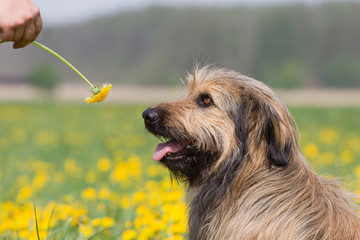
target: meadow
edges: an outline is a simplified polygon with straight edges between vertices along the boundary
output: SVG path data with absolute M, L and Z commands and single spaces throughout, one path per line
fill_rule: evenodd
M 186 209 L 183 184 L 171 183 L 168 172 L 151 159 L 158 140 L 145 131 L 141 114 L 147 106 L 105 104 L 101 105 L 39 104 L 0 104 L 0 239 L 121 239 L 125 240 L 136 239 L 186 239 Z M 290 108 L 300 130 L 300 147 L 314 168 L 319 174 L 337 177 L 348 184 L 352 191 L 360 195 L 360 108 L 300 108 Z

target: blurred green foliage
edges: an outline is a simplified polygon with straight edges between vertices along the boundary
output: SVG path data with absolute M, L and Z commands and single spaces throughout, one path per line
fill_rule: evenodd
M 49 91 L 51 91 L 58 85 L 59 81 L 59 77 L 55 69 L 51 65 L 47 64 L 43 64 L 38 66 L 34 68 L 30 74 L 30 83 L 35 87 Z
M 99 82 L 118 82 L 122 84 L 145 85 L 181 85 L 180 78 L 184 78 L 186 70 L 190 71 L 195 62 L 215 64 L 220 67 L 233 69 L 277 87 L 305 87 L 309 86 L 332 87 L 360 87 L 360 81 L 354 81 L 360 74 L 360 69 L 357 65 L 360 58 L 360 3 L 341 2 L 312 5 L 297 4 L 255 7 L 203 8 L 176 8 L 154 7 L 138 11 L 124 12 L 76 25 L 52 27 L 43 31 L 39 40 L 60 53 L 92 79 Z M 9 56 L 7 65 L 0 66 L 0 72 L 9 65 L 18 67 L 19 57 L 52 61 L 64 79 L 73 79 L 73 73 L 46 54 L 37 49 L 25 56 Z M 25 61 L 30 65 L 37 61 Z
M 326 85 L 336 87 L 348 87 L 359 86 L 360 82 L 360 58 L 354 58 L 347 56 L 344 57 L 338 57 L 330 60 L 325 66 L 323 70 L 322 77 Z

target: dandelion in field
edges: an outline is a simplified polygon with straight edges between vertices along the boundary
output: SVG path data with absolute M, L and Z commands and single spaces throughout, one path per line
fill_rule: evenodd
M 83 235 L 85 237 L 90 237 L 94 232 L 93 228 L 90 226 L 81 226 L 79 229 L 79 233 Z
M 121 202 L 121 206 L 125 209 L 128 209 L 131 205 L 131 200 L 129 198 L 125 197 L 124 197 Z
M 319 137 L 320 137 L 320 141 L 327 144 L 332 144 L 337 140 L 339 135 L 337 131 L 336 131 L 334 127 L 330 127 L 320 132 Z
M 355 169 L 355 173 L 357 178 L 360 179 L 360 165 L 358 165 Z
M 360 150 L 360 138 L 359 138 L 356 136 L 350 136 L 347 140 L 347 144 L 349 148 L 356 152 L 359 152 Z
M 143 192 L 138 191 L 140 192 L 135 192 L 133 196 L 134 203 L 137 204 L 141 203 L 141 202 L 145 201 L 146 197 L 147 197 L 145 193 Z
M 105 84 L 100 88 L 97 84 L 97 86 L 92 85 L 90 81 L 79 71 L 71 64 L 65 59 L 55 52 L 47 47 L 35 41 L 34 40 L 33 44 L 45 50 L 54 55 L 66 64 L 89 84 L 91 88 L 90 91 L 92 95 L 92 96 L 85 99 L 86 103 L 98 103 L 103 101 L 107 96 L 112 86 L 111 84 Z
M 82 191 L 81 195 L 84 200 L 94 200 L 96 197 L 96 190 L 93 188 L 89 187 Z
M 103 101 L 107 96 L 112 86 L 111 84 L 106 83 L 105 85 L 104 83 L 101 89 L 98 85 L 89 91 L 93 94 L 92 95 L 91 97 L 88 97 L 84 100 L 88 103 L 98 103 Z
M 109 188 L 104 187 L 100 189 L 98 193 L 98 195 L 100 199 L 110 199 L 112 194 L 111 190 L 107 189 Z
M 130 229 L 128 230 L 127 230 L 124 232 L 122 238 L 123 236 L 123 240 L 129 240 L 136 239 L 137 234 L 135 230 L 131 229 Z
M 108 171 L 110 169 L 111 165 L 111 161 L 107 158 L 101 158 L 98 162 L 97 166 L 99 171 L 104 172 Z
M 125 162 L 119 162 L 115 167 L 111 174 L 111 179 L 115 182 L 120 182 L 124 184 L 125 183 L 126 183 L 129 177 L 128 170 L 127 172 L 127 167 Z
M 354 153 L 353 155 L 352 151 L 345 149 L 347 150 L 343 150 L 340 155 L 340 158 L 344 164 L 348 164 L 353 162 L 354 158 Z
M 104 228 L 108 228 L 114 225 L 115 222 L 113 218 L 109 217 L 104 217 L 101 222 L 101 224 Z
M 313 143 L 309 143 L 305 146 L 304 151 L 304 153 L 307 158 L 312 159 L 318 156 L 319 150 L 318 152 L 318 147 L 314 144 Z
M 25 187 L 21 188 L 17 196 L 17 201 L 19 202 L 23 202 L 31 197 L 33 193 L 32 189 L 29 187 Z

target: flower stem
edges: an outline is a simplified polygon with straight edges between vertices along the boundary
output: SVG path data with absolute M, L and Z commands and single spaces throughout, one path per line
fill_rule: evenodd
M 86 77 L 78 70 L 71 64 L 65 59 L 57 53 L 49 48 L 35 41 L 32 42 L 32 43 L 37 46 L 45 50 L 54 55 L 62 61 L 67 65 L 81 77 L 90 85 L 93 90 L 96 89 Z M 4 41 L 0 41 L 0 44 L 4 43 Z
M 71 64 L 65 59 L 57 53 L 49 48 L 35 41 L 32 42 L 32 43 L 37 46 L 45 50 L 54 55 L 62 61 L 78 74 L 81 77 L 90 85 L 92 89 L 96 89 L 95 88 L 87 78 Z

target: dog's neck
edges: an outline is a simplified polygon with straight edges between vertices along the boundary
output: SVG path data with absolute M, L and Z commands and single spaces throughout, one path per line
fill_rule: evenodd
M 233 168 L 228 167 L 223 169 L 225 174 L 217 173 L 216 177 L 211 178 L 206 181 L 202 181 L 202 185 L 194 185 L 189 187 L 187 193 L 189 204 L 189 240 L 212 239 L 208 237 L 211 231 L 207 227 L 209 223 L 216 217 L 218 219 L 230 217 L 228 216 L 223 216 L 222 208 L 229 208 L 227 206 L 235 203 L 239 205 L 237 208 L 241 208 L 242 206 L 247 204 L 246 198 L 250 199 L 253 195 L 251 191 L 259 187 L 264 189 L 263 194 L 255 195 L 261 198 L 264 194 L 275 195 L 280 191 L 286 191 L 282 187 L 278 185 L 284 179 L 289 179 L 290 174 L 295 182 L 306 182 L 309 177 L 309 172 L 313 172 L 305 160 L 302 162 L 292 162 L 287 166 L 283 168 L 277 167 L 270 167 L 265 164 L 254 167 L 253 162 L 249 159 L 242 159 L 237 166 L 232 165 Z M 306 168 L 308 171 L 301 171 L 302 168 Z M 288 187 L 292 183 L 285 182 Z M 253 198 L 250 202 L 257 202 Z M 315 176 L 315 173 L 310 175 Z

